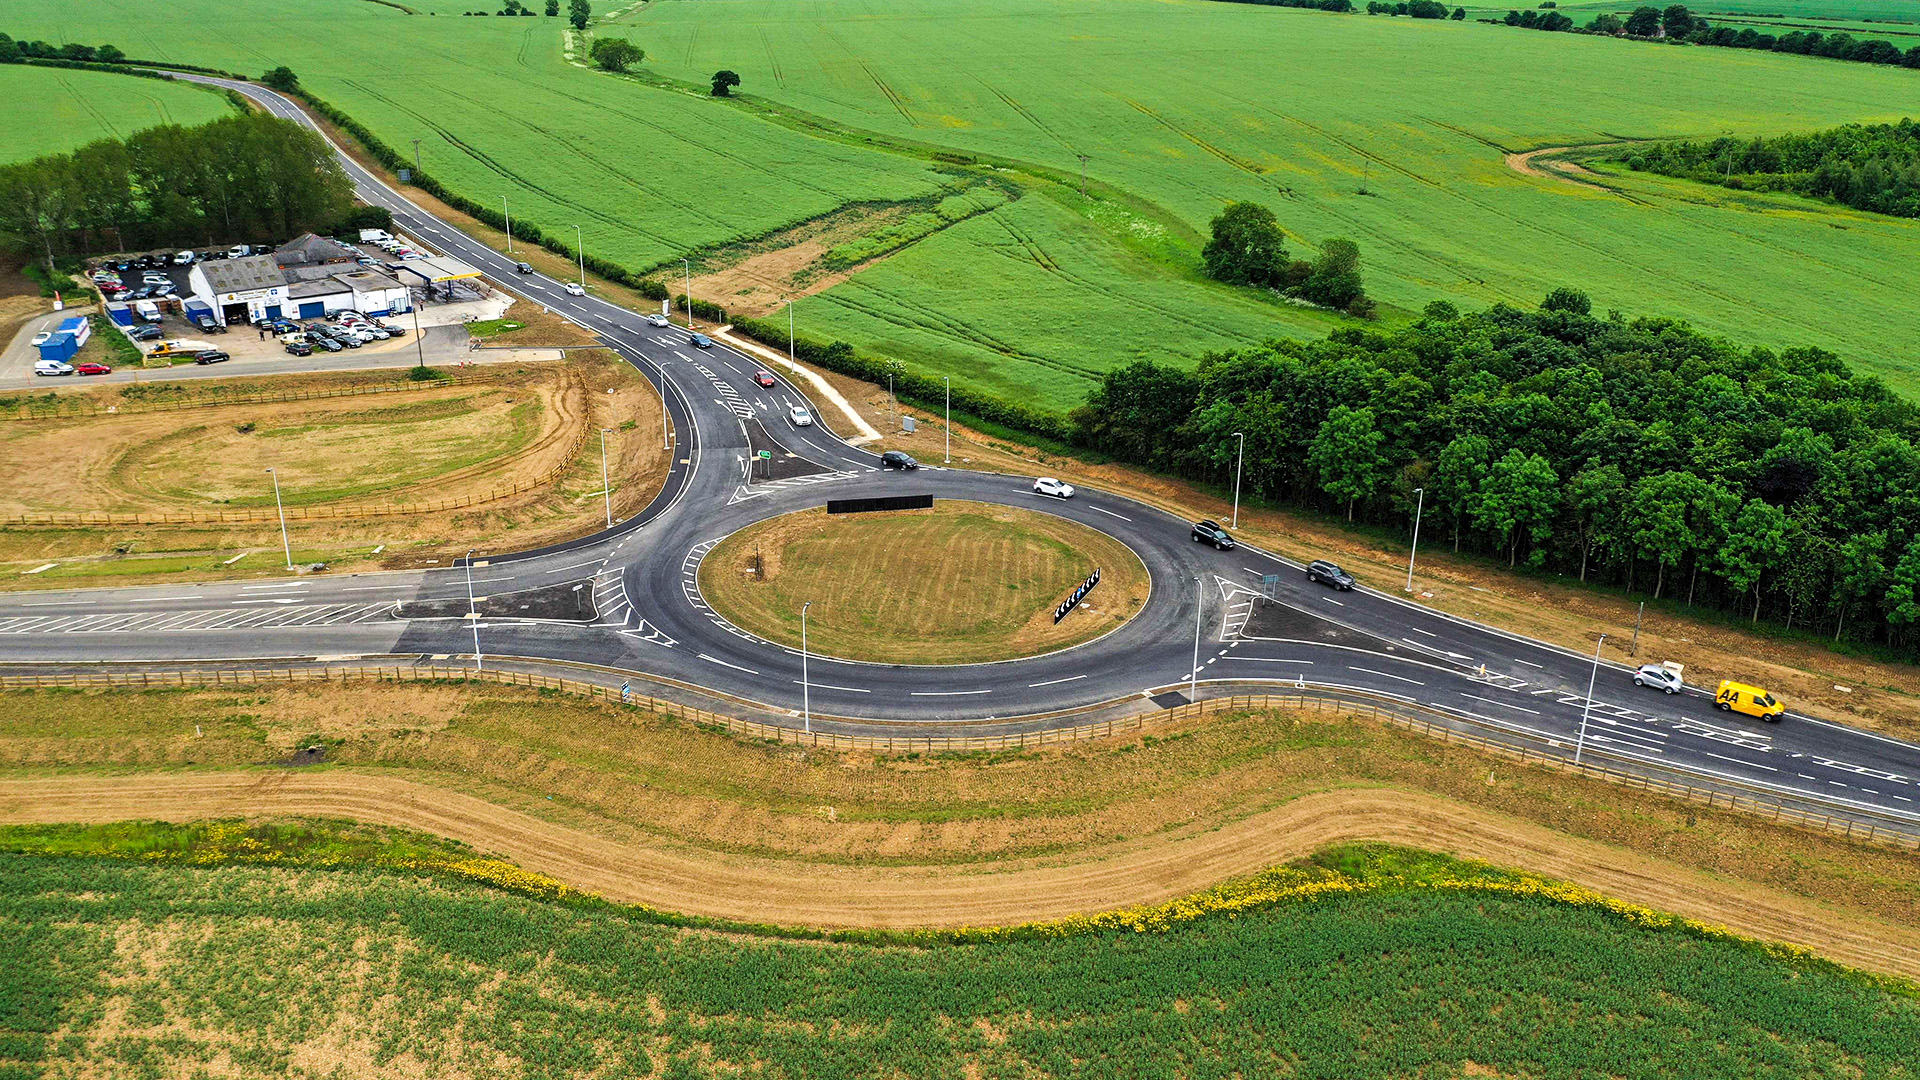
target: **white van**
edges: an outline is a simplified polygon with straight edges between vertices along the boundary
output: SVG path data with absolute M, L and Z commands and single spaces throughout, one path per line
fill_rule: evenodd
M 188 250 L 179 251 L 174 257 L 172 262 L 176 265 L 190 265 L 195 262 L 197 257 L 194 251 Z
M 159 323 L 162 319 L 162 315 L 156 304 L 150 300 L 135 301 L 134 309 L 139 318 L 150 323 Z
M 393 238 L 388 232 L 378 229 L 362 229 L 359 233 L 360 242 L 377 244 L 392 242 Z
M 244 244 L 238 244 L 229 249 L 227 258 L 234 259 L 246 257 L 251 253 L 251 246 Z
M 58 376 L 71 375 L 75 372 L 73 366 L 62 361 L 43 359 L 35 362 L 34 371 L 37 376 Z

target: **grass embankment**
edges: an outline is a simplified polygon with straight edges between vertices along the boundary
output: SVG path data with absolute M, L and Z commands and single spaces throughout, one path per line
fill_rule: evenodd
M 607 425 L 618 509 L 631 513 L 653 496 L 666 476 L 658 396 L 630 366 L 591 352 L 560 364 L 519 367 L 486 364 L 456 382 L 393 383 L 393 373 L 316 374 L 264 381 L 115 384 L 77 393 L 0 395 L 0 481 L 0 518 L 82 514 L 140 515 L 155 523 L 118 526 L 24 525 L 0 529 L 0 583 L 19 588 L 188 578 L 284 568 L 272 517 L 241 524 L 159 523 L 160 516 L 272 511 L 275 494 L 264 469 L 276 468 L 297 559 L 363 568 L 419 564 L 448 555 L 450 543 L 523 547 L 587 530 L 602 519 L 598 441 L 582 438 Z M 373 511 L 353 519 L 303 521 L 299 511 L 343 507 Z M 382 512 L 464 499 L 481 500 L 455 513 Z M 115 413 L 34 419 L 61 402 Z M 397 387 L 396 391 L 279 401 L 273 397 Z M 51 560 L 59 565 L 31 577 L 21 574 Z
M 1032 655 L 1088 641 L 1124 623 L 1146 602 L 1149 575 L 1136 555 L 1106 534 L 1052 514 L 942 499 L 932 510 L 831 516 L 821 509 L 798 512 L 748 526 L 717 545 L 701 563 L 700 588 L 713 610 L 749 631 L 797 648 L 801 643 L 800 608 L 809 601 L 808 646 L 823 655 L 871 661 L 934 664 L 972 663 Z M 1055 623 L 1052 610 L 1098 567 L 1103 580 L 1077 610 Z
M 1920 973 L 1920 912 L 1920 875 L 1911 856 L 1515 766 L 1385 727 L 1336 719 L 1251 713 L 1153 737 L 999 755 L 877 757 L 748 744 L 617 707 L 496 687 L 403 685 L 204 692 L 17 692 L 0 695 L 0 821 L 20 822 L 324 813 L 438 831 L 609 896 L 678 911 L 754 921 L 848 925 L 958 925 L 1015 922 L 1166 899 L 1295 858 L 1331 841 L 1374 839 L 1421 844 L 1577 882 L 1648 905 L 1814 947 L 1859 966 Z M 328 766 L 287 770 L 293 749 L 325 743 Z
M 547 882 L 467 871 L 479 860 L 428 839 L 318 826 L 124 831 L 6 830 L 0 846 L 20 850 L 132 848 L 137 860 L 0 855 L 0 983 L 10 990 L 0 1054 L 25 1075 L 62 1070 L 236 1071 L 256 1075 L 578 1076 L 629 1073 L 835 1077 L 902 1075 L 1250 1076 L 1563 1075 L 1904 1075 L 1920 1031 L 1920 1002 L 1904 989 L 1534 879 L 1407 850 L 1344 847 L 1163 910 L 1130 924 L 1061 926 L 968 936 L 967 945 L 882 934 L 827 948 L 753 933 L 691 933 L 648 915 L 562 895 Z

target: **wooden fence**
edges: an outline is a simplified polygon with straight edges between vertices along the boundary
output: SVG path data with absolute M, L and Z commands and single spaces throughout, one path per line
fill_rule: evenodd
M 37 398 L 26 392 L 27 396 L 8 406 L 7 396 L 0 396 L 0 422 L 137 415 L 239 405 L 261 405 L 415 391 L 485 381 L 487 373 L 443 374 L 440 378 L 415 382 L 410 380 L 328 390 L 287 391 L 165 402 L 130 401 L 124 398 L 110 404 L 101 404 L 90 396 L 46 394 Z
M 1364 718 L 1533 766 L 1666 796 L 1714 808 L 1735 810 L 1837 836 L 1920 852 L 1920 829 L 1835 815 L 1756 789 L 1741 790 L 1737 782 L 1712 787 L 1586 761 L 1578 765 L 1563 756 L 1469 733 L 1429 719 L 1419 707 L 1385 702 L 1357 701 L 1305 691 L 1210 698 L 1169 709 L 1075 725 L 977 735 L 950 735 L 913 733 L 862 735 L 804 729 L 744 719 L 584 681 L 521 671 L 396 665 L 374 666 L 138 672 L 74 672 L 0 676 L 0 690 L 59 687 L 140 689 L 385 682 L 407 683 L 474 682 L 565 692 L 744 737 L 828 749 L 894 754 L 984 752 L 1037 748 L 1153 731 L 1218 713 L 1260 710 L 1310 711 Z

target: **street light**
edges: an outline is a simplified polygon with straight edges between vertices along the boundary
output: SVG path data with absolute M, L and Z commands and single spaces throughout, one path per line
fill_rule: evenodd
M 683 272 L 685 276 L 685 294 L 686 312 L 688 320 L 688 328 L 690 332 L 694 330 L 694 319 L 692 305 L 690 274 L 690 258 L 683 258 Z
M 1199 665 L 1198 660 L 1202 627 L 1204 600 L 1203 578 L 1196 574 L 1196 617 L 1193 659 L 1193 667 L 1190 673 L 1189 701 L 1197 702 L 1197 676 Z
M 584 241 L 580 226 L 575 224 L 577 241 L 576 248 L 579 261 L 580 285 L 584 291 L 586 285 L 584 274 Z
M 469 620 L 472 627 L 476 670 L 481 670 L 483 665 L 478 633 L 479 626 L 476 602 L 474 596 L 471 572 L 474 549 L 469 549 L 466 555 L 466 578 L 469 597 Z
M 786 304 L 789 315 L 789 364 L 795 363 L 793 297 L 787 297 Z
M 1601 647 L 1604 643 L 1606 635 L 1602 633 L 1596 645 L 1588 695 L 1584 708 L 1576 745 L 1575 765 L 1579 766 L 1582 760 L 1585 738 L 1593 700 Z
M 951 464 L 951 406 L 950 377 L 943 377 L 943 383 L 945 387 L 945 410 L 946 416 L 945 425 L 945 462 Z
M 510 210 L 508 208 L 508 197 L 503 195 L 503 216 L 505 217 L 506 225 L 507 251 L 509 254 L 513 253 Z
M 1417 498 L 1416 519 L 1414 524 L 1412 542 L 1410 549 L 1408 573 L 1405 591 L 1409 593 L 1413 592 L 1413 582 L 1414 562 L 1417 552 L 1418 535 L 1422 516 L 1424 500 L 1424 487 L 1416 489 Z
M 1242 467 L 1244 456 L 1244 433 L 1236 431 L 1232 434 L 1238 439 L 1237 450 L 1233 504 L 1232 527 L 1237 530 L 1237 511 L 1240 494 Z
M 809 736 L 811 732 L 810 717 L 810 690 L 808 680 L 807 656 L 808 652 L 807 635 L 807 619 L 811 601 L 803 603 L 802 613 L 803 635 L 802 662 L 803 709 L 804 729 Z
M 287 568 L 291 571 L 294 567 L 292 563 L 283 506 L 277 476 L 277 472 L 273 467 L 265 470 L 272 476 L 278 516 L 283 539 L 283 551 L 285 555 Z
M 600 431 L 600 436 L 603 464 L 603 494 L 605 498 L 606 514 L 606 524 L 610 529 L 613 523 L 611 515 L 610 494 L 610 483 L 608 477 L 608 470 L 606 444 L 606 437 L 610 429 L 602 427 Z

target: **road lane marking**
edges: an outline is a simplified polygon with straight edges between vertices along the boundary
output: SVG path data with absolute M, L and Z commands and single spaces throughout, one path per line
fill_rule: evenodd
M 186 596 L 180 596 L 149 598 L 133 598 L 126 601 L 130 603 L 151 602 L 162 602 L 186 600 L 195 600 L 205 598 L 200 595 L 190 595 Z
M 1533 715 L 1541 715 L 1538 711 L 1525 708 L 1515 705 L 1462 692 L 1460 696 L 1483 702 Z
M 1069 682 L 1081 680 L 1088 678 L 1088 676 L 1084 674 L 1045 681 L 1033 684 L 1028 684 L 1029 688 L 1035 688 L 1054 685 Z
M 300 602 L 298 598 L 266 598 L 262 599 L 244 599 L 232 601 L 233 605 L 282 604 L 291 604 Z
M 1321 599 L 1336 606 L 1345 606 L 1342 602 L 1331 599 L 1333 598 L 1323 596 Z
M 1367 673 L 1415 685 L 1425 686 L 1423 682 L 1392 674 L 1362 667 L 1349 666 L 1349 670 Z
M 1131 522 L 1132 519 L 1111 511 L 1106 510 L 1099 507 L 1088 504 L 1088 508 L 1100 513 L 1117 518 L 1121 520 Z
M 340 591 L 373 591 L 380 590 L 413 589 L 421 587 L 414 585 L 382 585 L 378 586 L 350 587 Z
M 1517 658 L 1514 658 L 1514 662 L 1538 669 L 1544 669 L 1544 665 Z
M 857 688 L 814 682 L 803 683 L 799 680 L 790 680 L 795 685 L 800 685 L 814 689 L 821 689 L 860 693 L 872 693 L 867 689 Z
M 241 591 L 271 591 L 301 588 L 307 588 L 309 583 L 305 582 L 298 582 L 294 583 L 286 583 L 250 586 L 243 586 Z
M 1432 632 L 1421 629 L 1417 627 L 1408 627 L 1413 632 L 1417 632 L 1429 637 L 1438 637 L 1438 635 Z
M 98 601 L 52 601 L 50 602 L 30 602 L 22 604 L 23 607 L 58 606 L 92 606 Z
M 911 692 L 909 696 L 964 696 L 986 694 L 991 693 L 991 689 L 983 689 L 979 690 L 938 692 Z
M 1312 666 L 1312 662 L 1277 658 L 1268 658 L 1237 655 L 1226 658 L 1230 660 L 1240 661 L 1267 662 L 1307 666 Z
M 703 660 L 750 674 L 759 675 L 758 671 L 725 661 L 701 652 L 698 657 Z

